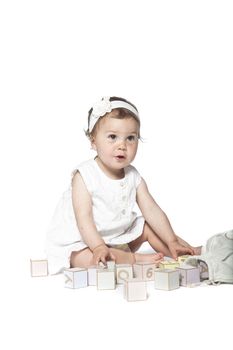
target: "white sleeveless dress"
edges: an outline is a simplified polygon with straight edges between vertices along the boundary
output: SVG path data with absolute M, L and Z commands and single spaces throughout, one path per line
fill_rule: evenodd
M 125 177 L 119 180 L 111 179 L 102 171 L 95 160 L 91 159 L 82 163 L 73 171 L 72 175 L 79 171 L 90 194 L 92 199 L 92 205 L 93 215 L 97 230 L 107 245 L 113 246 L 128 243 L 134 240 L 142 234 L 144 223 L 144 217 L 138 216 L 134 209 L 136 202 L 136 189 L 141 181 L 141 177 L 137 170 L 131 165 L 125 168 Z M 77 226 L 72 204 L 72 188 L 70 187 L 63 195 L 57 206 L 48 230 L 46 241 L 46 252 L 48 260 L 50 274 L 55 274 L 60 272 L 65 268 L 70 267 L 70 256 L 73 251 L 79 251 L 87 247 L 80 234 Z

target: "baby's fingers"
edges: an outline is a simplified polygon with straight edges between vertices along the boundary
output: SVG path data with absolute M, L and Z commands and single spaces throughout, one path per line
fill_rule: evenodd
M 192 255 L 194 255 L 194 252 L 192 248 L 185 247 L 181 247 L 183 248 L 180 248 L 180 252 Z
M 109 257 L 110 255 L 110 259 L 115 261 L 116 259 L 115 255 L 111 252 L 110 251 Z
M 106 255 L 102 256 L 100 260 L 106 265 L 106 257 L 105 256 Z
M 93 258 L 93 263 L 94 265 L 98 265 L 101 260 L 99 256 Z
M 102 259 L 101 258 L 101 254 L 100 253 L 98 254 L 94 254 L 94 255 L 92 260 L 94 265 L 98 265 L 99 263 Z
M 173 259 L 177 260 L 178 256 L 178 255 L 175 249 L 170 249 L 172 257 L 173 257 Z
M 100 261 L 100 259 L 98 258 L 93 258 L 92 261 L 93 266 L 94 265 L 98 265 Z

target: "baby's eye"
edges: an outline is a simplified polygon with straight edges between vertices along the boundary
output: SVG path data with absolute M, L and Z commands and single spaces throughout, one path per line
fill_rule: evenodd
M 131 142 L 136 140 L 136 137 L 133 135 L 131 135 L 126 138 L 130 141 L 131 141 Z
M 111 140 L 116 140 L 116 135 L 112 134 L 111 134 L 107 136 L 109 137 L 108 138 Z

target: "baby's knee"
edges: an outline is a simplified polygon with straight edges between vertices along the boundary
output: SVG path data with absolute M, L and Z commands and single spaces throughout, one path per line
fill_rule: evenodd
M 73 268 L 78 267 L 82 268 L 86 268 L 90 267 L 93 263 L 93 254 L 89 248 L 86 248 L 82 250 L 77 252 L 78 251 L 74 251 L 71 253 L 70 262 L 70 266 Z

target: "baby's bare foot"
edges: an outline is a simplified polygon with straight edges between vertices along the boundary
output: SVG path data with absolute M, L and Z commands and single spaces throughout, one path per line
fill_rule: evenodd
M 135 261 L 138 262 L 149 262 L 157 264 L 162 260 L 163 260 L 164 255 L 162 253 L 158 253 L 148 254 L 135 253 L 134 255 L 135 257 Z

